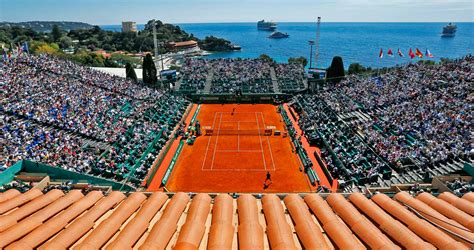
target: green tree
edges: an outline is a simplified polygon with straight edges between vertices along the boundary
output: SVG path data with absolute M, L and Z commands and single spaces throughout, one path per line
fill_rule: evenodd
M 54 24 L 52 29 L 51 34 L 53 42 L 58 42 L 62 35 L 62 32 L 58 25 Z
M 348 74 L 358 74 L 362 73 L 367 72 L 367 70 L 364 66 L 359 63 L 351 63 L 348 69 Z
M 300 64 L 304 66 L 302 67 L 306 67 L 306 66 L 308 62 L 306 58 L 302 56 L 300 57 L 293 58 L 293 57 L 288 59 L 288 63 L 293 64 Z
M 39 54 L 52 54 L 57 55 L 59 52 L 59 47 L 58 45 L 54 43 L 50 43 L 35 41 L 33 41 L 30 45 L 30 52 L 38 55 Z
M 59 42 L 59 44 L 62 49 L 66 49 L 72 47 L 73 43 L 73 42 L 71 38 L 67 36 L 65 36 L 60 38 L 58 44 Z
M 105 58 L 104 63 L 104 67 L 108 67 L 117 68 L 119 67 L 119 65 L 109 57 L 107 58 Z
M 125 67 L 126 71 L 126 78 L 129 79 L 133 80 L 136 84 L 138 81 L 137 76 L 135 71 L 131 64 L 130 63 L 126 63 Z
M 343 61 L 342 57 L 338 56 L 334 56 L 332 61 L 331 66 L 327 69 L 326 76 L 330 82 L 336 82 L 334 83 L 340 82 L 345 75 Z
M 259 57 L 259 59 L 272 63 L 276 62 L 273 60 L 275 59 L 273 59 L 269 56 L 265 54 L 261 54 Z
M 79 51 L 70 58 L 80 64 L 96 67 L 104 67 L 105 58 L 102 55 L 92 52 L 82 50 L 80 51 Z
M 147 53 L 143 61 L 143 67 L 142 65 L 143 75 L 143 82 L 150 84 L 156 84 L 157 82 L 157 71 L 154 63 L 151 54 Z
M 110 58 L 110 59 L 119 65 L 123 67 L 126 63 L 130 63 L 133 67 L 135 67 L 141 63 L 141 60 L 138 58 L 129 56 L 124 54 L 114 53 L 113 53 Z
M 203 40 L 199 41 L 199 46 L 203 49 L 209 51 L 227 51 L 232 50 L 231 42 L 230 41 L 212 36 L 208 36 Z M 179 31 L 181 32 L 180 28 Z

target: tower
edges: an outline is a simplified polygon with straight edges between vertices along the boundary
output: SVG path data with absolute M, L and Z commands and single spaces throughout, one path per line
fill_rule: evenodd
M 314 67 L 315 68 L 317 68 L 318 61 L 320 53 L 319 47 L 320 41 L 320 29 L 321 17 L 318 17 L 317 20 L 316 33 L 316 37 L 314 42 L 315 50 Z

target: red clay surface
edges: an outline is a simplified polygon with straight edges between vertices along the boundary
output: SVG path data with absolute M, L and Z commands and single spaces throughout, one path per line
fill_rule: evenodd
M 285 131 L 284 124 L 276 106 L 264 104 L 253 105 L 249 104 L 203 104 L 197 118 L 203 127 L 212 127 L 215 135 L 209 136 L 199 136 L 193 145 L 185 145 L 180 155 L 166 187 L 168 191 L 203 192 L 307 192 L 312 190 L 308 180 L 304 173 L 300 171 L 301 164 L 297 155 L 292 152 L 292 145 L 289 137 L 276 136 L 252 135 L 226 135 L 222 133 L 227 130 L 262 130 L 267 126 L 274 126 L 276 130 Z M 271 174 L 272 183 L 265 189 L 264 185 L 267 171 Z M 219 136 L 218 131 L 223 131 Z

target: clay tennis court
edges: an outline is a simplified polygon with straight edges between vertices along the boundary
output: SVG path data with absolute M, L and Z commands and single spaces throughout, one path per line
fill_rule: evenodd
M 204 192 L 306 192 L 311 191 L 310 184 L 304 173 L 300 171 L 301 164 L 297 155 L 292 152 L 292 146 L 289 137 L 277 136 L 273 135 L 269 136 L 264 134 L 266 129 L 285 131 L 284 124 L 276 106 L 263 104 L 254 105 L 248 104 L 203 104 L 196 119 L 201 123 L 203 134 L 207 128 L 207 135 L 199 136 L 193 145 L 185 145 L 179 157 L 166 187 L 169 191 Z M 272 182 L 267 181 L 264 187 L 267 170 L 271 175 Z

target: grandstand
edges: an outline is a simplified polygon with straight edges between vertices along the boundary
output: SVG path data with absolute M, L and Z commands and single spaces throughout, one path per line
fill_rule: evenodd
M 473 175 L 472 116 L 474 58 L 470 56 L 436 65 L 415 64 L 404 66 L 376 76 L 350 76 L 335 85 L 327 85 L 315 94 L 308 93 L 304 68 L 291 64 L 277 64 L 255 59 L 186 59 L 176 91 L 158 89 L 102 73 L 55 57 L 24 55 L 1 65 L 0 83 L 2 99 L 0 105 L 1 144 L 0 171 L 0 248 L 11 249 L 85 249 L 114 248 L 143 249 L 364 249 L 368 248 L 409 249 L 472 249 L 474 245 Z
M 185 94 L 236 94 L 240 93 L 247 94 L 271 94 L 294 93 L 301 92 L 307 88 L 307 81 L 303 66 L 299 64 L 280 64 L 258 59 L 215 59 L 211 60 L 199 59 L 186 59 L 181 70 L 182 77 L 177 85 L 177 92 Z

